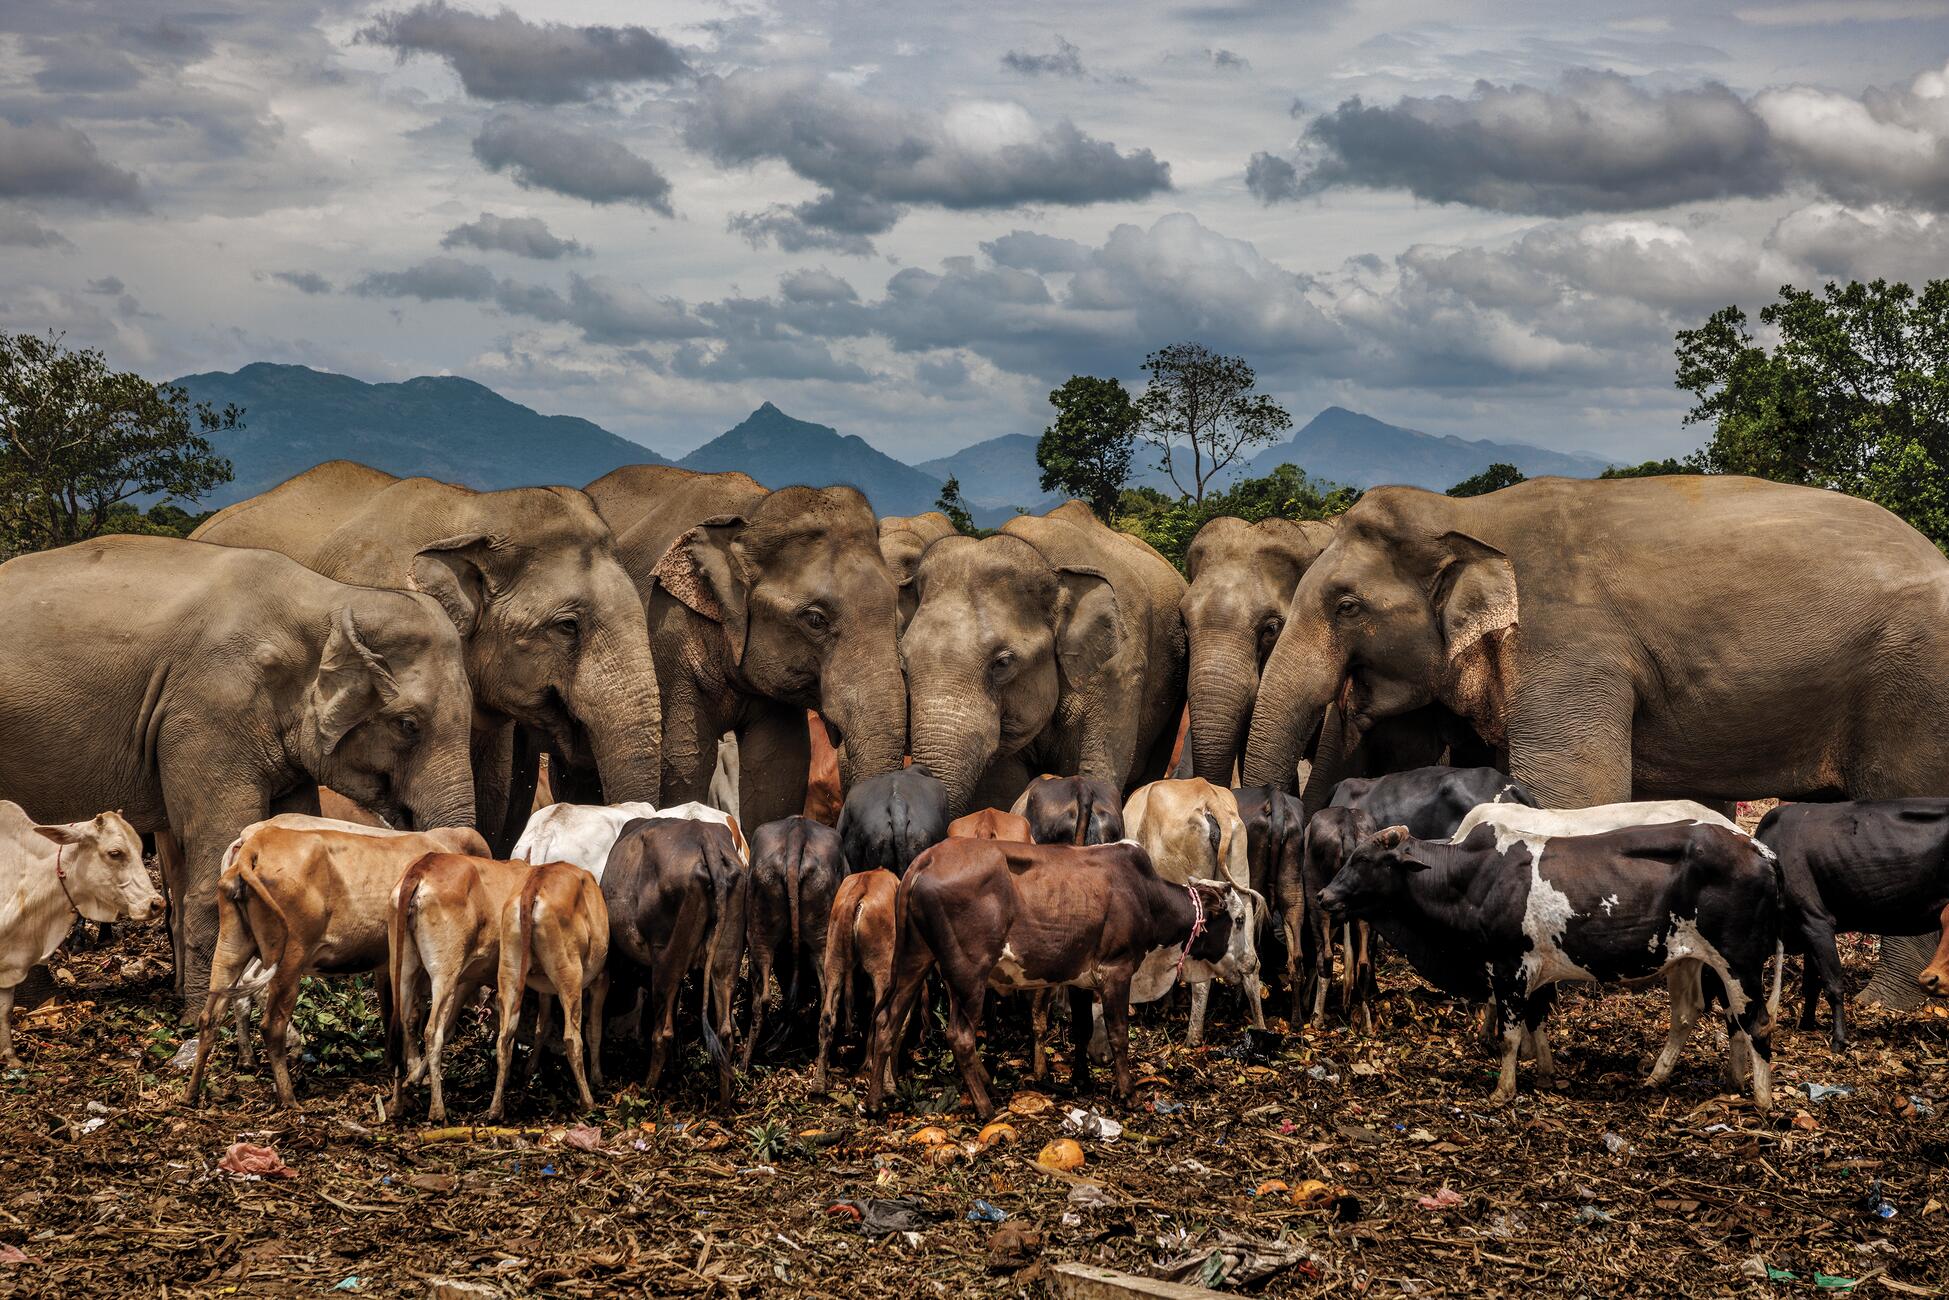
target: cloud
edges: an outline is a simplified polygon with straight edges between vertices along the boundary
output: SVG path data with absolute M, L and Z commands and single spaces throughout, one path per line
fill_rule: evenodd
M 80 129 L 52 122 L 32 121 L 20 125 L 0 119 L 0 198 L 42 198 L 63 199 L 98 205 L 141 209 L 144 203 L 136 174 L 111 164 L 101 156 L 91 138 Z
M 565 297 L 552 289 L 503 281 L 494 298 L 503 311 L 572 324 L 591 343 L 623 344 L 701 338 L 711 333 L 707 325 L 695 317 L 682 300 L 650 293 L 607 276 L 570 275 L 569 292 Z
M 458 75 L 466 92 L 475 98 L 547 104 L 588 100 L 603 86 L 644 81 L 672 81 L 689 73 L 688 63 L 672 44 L 641 26 L 576 26 L 560 23 L 530 23 L 505 6 L 493 17 L 451 7 L 442 0 L 429 0 L 405 11 L 384 13 L 359 33 L 359 39 L 395 49 L 401 62 L 418 53 L 444 58 Z
M 441 246 L 447 248 L 469 247 L 485 251 L 499 251 L 539 260 L 553 260 L 568 256 L 588 256 L 589 250 L 577 240 L 555 236 L 540 217 L 503 217 L 484 211 L 477 220 L 453 227 L 442 237 Z
M 865 95 L 833 80 L 806 74 L 740 72 L 706 79 L 684 125 L 686 143 L 725 167 L 776 160 L 825 191 L 811 203 L 773 207 L 738 226 L 748 237 L 794 239 L 809 248 L 815 231 L 841 236 L 850 246 L 893 225 L 905 207 L 920 205 L 959 210 L 1001 209 L 1036 203 L 1079 205 L 1144 197 L 1170 189 L 1170 168 L 1147 149 L 1125 151 L 1090 136 L 1066 119 L 1040 123 L 1022 106 L 1009 102 L 965 101 L 939 111 L 920 111 Z
M 473 153 L 492 172 L 509 171 L 518 186 L 545 189 L 599 204 L 630 203 L 673 216 L 669 181 L 653 164 L 617 142 L 593 133 L 502 113 L 489 119 L 473 142 Z
M 1271 153 L 1262 151 L 1252 155 L 1246 170 L 1245 179 L 1247 190 L 1265 204 L 1270 205 L 1298 197 L 1301 192 L 1298 171 L 1292 163 Z
M 269 273 L 270 278 L 286 284 L 307 295 L 319 295 L 331 292 L 333 287 L 330 281 L 315 271 L 303 271 L 282 270 Z
M 59 38 L 30 38 L 24 45 L 26 52 L 40 61 L 40 68 L 35 75 L 35 86 L 46 92 L 91 92 L 118 88 L 139 80 L 142 74 L 136 63 L 124 52 L 96 38 L 72 34 Z
M 1949 217 L 1881 205 L 1858 208 L 1832 203 L 1820 203 L 1796 210 L 1781 219 L 1767 237 L 1765 245 L 1825 276 L 1854 279 L 1891 278 L 1917 284 L 1943 276 L 1943 268 L 1949 265 Z
M 1751 103 L 1795 171 L 1829 195 L 1847 202 L 1898 201 L 1939 209 L 1949 207 L 1949 68 L 1922 73 L 1906 88 L 1871 89 L 1859 99 L 1836 92 L 1803 86 L 1764 90 Z
M 1084 67 L 1081 60 L 1079 48 L 1058 34 L 1054 53 L 1038 54 L 1011 49 L 1002 56 L 1001 62 L 1006 68 L 1029 76 L 1048 75 L 1076 78 L 1084 75 Z
M 425 301 L 453 300 L 482 301 L 493 297 L 497 280 L 486 267 L 449 256 L 434 256 L 403 270 L 370 272 L 352 287 L 352 293 L 370 297 L 410 297 Z
M 43 226 L 26 213 L 8 208 L 0 207 L 0 246 L 72 250 L 73 244 L 57 231 Z
M 117 296 L 126 293 L 126 285 L 119 277 L 111 275 L 89 280 L 84 291 L 94 294 Z
M 858 302 L 858 294 L 851 284 L 844 279 L 821 268 L 793 271 L 781 277 L 780 286 L 782 295 L 791 302 L 814 303 Z
M 870 236 L 891 229 L 902 213 L 897 206 L 858 196 L 840 196 L 828 193 L 813 200 L 793 205 L 775 204 L 759 212 L 736 213 L 727 222 L 727 228 L 744 237 L 754 248 L 771 242 L 784 252 L 827 251 L 856 256 L 871 256 L 874 247 Z
M 1230 49 L 1219 48 L 1206 51 L 1214 67 L 1222 71 L 1243 71 L 1250 68 L 1249 60 Z
M 1040 272 L 1060 272 L 1080 270 L 1089 263 L 1090 247 L 1077 241 L 1032 231 L 1018 229 L 996 239 L 980 244 L 981 251 L 998 265 Z
M 1734 10 L 1734 16 L 1742 23 L 1766 27 L 1789 26 L 1823 26 L 1842 23 L 1891 21 L 1941 18 L 1942 10 L 1939 0 L 1796 0 L 1796 2 L 1744 7 Z

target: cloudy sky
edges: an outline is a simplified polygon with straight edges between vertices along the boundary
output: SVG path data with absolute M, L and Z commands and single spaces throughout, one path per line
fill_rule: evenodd
M 1046 391 L 1074 371 L 1135 377 L 1146 350 L 1189 337 L 1245 356 L 1300 420 L 1332 402 L 1435 432 L 1509 437 L 1633 460 L 1696 446 L 1672 382 L 1671 333 L 1731 301 L 1755 312 L 1782 285 L 1839 277 L 1922 279 L 1949 268 L 1949 0 L 1508 0 L 1478 7 L 1419 0 L 1185 0 L 1182 4 L 819 2 L 422 1 L 0 0 L 0 326 L 65 333 L 157 378 L 272 359 L 384 380 L 426 373 L 464 374 L 546 412 L 582 415 L 671 454 L 716 435 L 765 398 L 913 460 L 1047 422 Z

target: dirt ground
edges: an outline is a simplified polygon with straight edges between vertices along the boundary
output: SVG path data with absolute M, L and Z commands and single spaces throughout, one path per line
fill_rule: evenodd
M 186 1111 L 160 930 L 56 958 L 73 982 L 16 1030 L 27 1070 L 0 1076 L 0 1295 L 1049 1295 L 1054 1264 L 1072 1260 L 1199 1281 L 1272 1295 L 1746 1295 L 1949 1294 L 1949 1017 L 1940 1003 L 1913 1014 L 1857 1013 L 1857 1047 L 1836 1057 L 1821 1033 L 1785 1029 L 1775 1038 L 1776 1110 L 1764 1118 L 1718 1083 L 1719 1040 L 1702 1028 L 1669 1088 L 1646 1091 L 1636 1076 L 1663 1037 L 1664 994 L 1565 995 L 1551 1025 L 1565 1086 L 1539 1095 L 1525 1067 L 1517 1102 L 1490 1110 L 1493 1062 L 1470 1042 L 1465 1014 L 1390 963 L 1372 1036 L 1331 1023 L 1284 1036 L 1269 1060 L 1241 1059 L 1239 1006 L 1221 995 L 1212 1045 L 1186 1049 L 1180 1015 L 1151 1014 L 1132 1037 L 1143 1084 L 1132 1109 L 1027 1083 L 1021 1032 L 991 1016 L 989 1061 L 1019 1140 L 940 1158 L 909 1137 L 937 1123 L 959 1144 L 976 1136 L 936 1035 L 925 1044 L 920 1079 L 879 1122 L 860 1116 L 853 1092 L 811 1097 L 797 1068 L 755 1069 L 730 1115 L 712 1106 L 711 1073 L 695 1049 L 664 1097 L 605 1091 L 597 1114 L 577 1115 L 565 1073 L 551 1061 L 513 1114 L 526 1136 L 444 1135 L 378 1123 L 373 1105 L 383 1079 L 368 992 L 313 984 L 300 1015 L 316 1058 L 299 1072 L 301 1114 L 274 1108 L 267 1074 L 241 1076 L 225 1054 L 204 1110 Z M 1087 1165 L 1065 1177 L 1035 1163 L 1070 1105 L 1100 1108 L 1127 1127 L 1115 1141 L 1082 1138 Z M 448 1097 L 456 1120 L 477 1119 L 491 1087 L 490 1049 L 477 1023 L 454 1054 Z M 240 1179 L 217 1164 L 238 1140 L 273 1147 L 292 1176 Z M 834 1208 L 840 1199 L 909 1201 L 917 1219 L 869 1234 L 890 1207 Z M 1327 1183 L 1323 1206 L 1296 1206 L 1285 1187 Z M 980 1200 L 1007 1218 L 1000 1226 L 968 1218 Z M 1808 1085 L 1853 1089 L 1810 1100 Z M 1869 950 L 1848 953 L 1858 978 Z

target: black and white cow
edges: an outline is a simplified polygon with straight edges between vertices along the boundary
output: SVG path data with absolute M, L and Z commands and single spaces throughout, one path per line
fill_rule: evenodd
M 1755 835 L 1778 855 L 1793 935 L 1788 940 L 1806 951 L 1806 998 L 1801 1019 L 1802 1028 L 1812 1028 L 1817 1014 L 1816 972 L 1833 1010 L 1832 1044 L 1837 1050 L 1846 1047 L 1844 982 L 1834 938 L 1838 932 L 1908 935 L 1933 933 L 1949 897 L 1949 798 L 1918 797 L 1893 800 L 1783 804 L 1767 813 Z
M 1357 808 L 1367 812 L 1379 826 L 1403 826 L 1418 839 L 1445 839 L 1453 835 L 1464 817 L 1480 804 L 1511 803 L 1534 807 L 1537 801 L 1516 780 L 1492 767 L 1458 768 L 1437 765 L 1413 769 L 1371 778 L 1348 778 L 1335 785 L 1329 806 Z
M 1766 961 L 1774 952 L 1781 907 L 1776 866 L 1764 847 L 1716 825 L 1676 824 L 1632 828 L 1599 835 L 1552 838 L 1536 848 L 1520 840 L 1498 850 L 1493 828 L 1479 828 L 1462 844 L 1419 840 L 1397 825 L 1364 839 L 1321 895 L 1321 904 L 1337 917 L 1368 920 L 1431 981 L 1453 993 L 1496 997 L 1503 1045 L 1502 1070 L 1492 1101 L 1513 1097 L 1518 1053 L 1526 1037 L 1532 1038 L 1540 1081 L 1551 1080 L 1554 1061 L 1540 1028 L 1561 981 L 1636 982 L 1665 974 L 1671 989 L 1672 1019 L 1668 1039 L 1648 1078 L 1652 1085 L 1667 1080 L 1703 1009 L 1702 971 L 1709 967 L 1727 988 L 1732 1048 L 1727 1074 L 1735 1078 L 1750 1064 L 1753 1099 L 1762 1110 L 1771 1106 L 1770 1039 L 1772 1025 L 1764 986 Z

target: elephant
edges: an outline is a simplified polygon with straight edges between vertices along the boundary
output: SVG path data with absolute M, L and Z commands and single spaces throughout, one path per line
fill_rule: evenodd
M 937 510 L 910 516 L 889 516 L 879 520 L 879 544 L 883 557 L 901 588 L 900 606 L 902 631 L 913 611 L 910 581 L 925 548 L 940 537 L 955 535 L 958 531 L 946 515 Z
M 1290 789 L 1298 750 L 1319 729 L 1307 811 L 1319 806 L 1338 779 L 1347 742 L 1375 721 L 1438 702 L 1463 718 L 1543 807 L 1572 808 L 1637 799 L 1866 799 L 1949 794 L 1949 728 L 1915 723 L 1949 713 L 1949 559 L 1893 513 L 1840 493 L 1734 476 L 1672 476 L 1627 480 L 1540 479 L 1464 500 L 1401 486 L 1371 490 L 1350 510 L 1294 590 L 1284 628 L 1264 669 L 1248 737 L 1243 780 Z
M 670 801 L 704 798 L 718 735 L 732 729 L 739 739 L 742 821 L 755 826 L 803 811 L 811 753 L 805 710 L 818 711 L 839 754 L 842 783 L 900 767 L 906 744 L 906 699 L 898 655 L 898 602 L 895 580 L 878 547 L 878 524 L 864 496 L 850 486 L 765 488 L 743 473 L 699 473 L 670 467 L 637 465 L 617 469 L 586 488 L 616 533 L 618 554 L 645 607 L 663 707 L 663 797 Z
M 48 821 L 76 820 L 104 808 L 119 809 L 139 833 L 172 829 L 183 850 L 182 868 L 166 879 L 179 990 L 189 1007 L 202 1007 L 216 938 L 218 873 L 224 850 L 243 828 L 281 809 L 317 811 L 315 787 L 322 782 L 404 828 L 472 827 L 475 811 L 470 752 L 472 707 L 460 637 L 442 607 L 427 595 L 350 586 L 324 577 L 279 554 L 159 537 L 118 535 L 20 557 L 0 567 L 0 733 L 0 793 Z
M 601 775 L 600 802 L 657 801 L 659 794 L 660 709 L 643 610 L 617 557 L 611 532 L 587 496 L 571 487 L 548 487 L 482 492 L 426 478 L 403 479 L 350 461 L 332 461 L 317 466 L 262 494 L 223 509 L 193 532 L 194 539 L 278 551 L 323 574 L 353 584 L 424 592 L 439 602 L 462 635 L 476 710 L 473 744 L 477 807 L 489 844 L 505 853 L 529 815 L 537 757 L 532 742 L 541 737 L 568 766 L 593 767 Z M 557 796 L 595 798 L 594 791 L 566 789 L 555 780 Z M 516 761 L 516 724 L 529 731 Z
M 1187 552 L 1185 570 L 1189 585 L 1181 605 L 1188 641 L 1191 773 L 1217 785 L 1229 785 L 1245 738 L 1261 670 L 1283 626 L 1288 602 L 1300 577 L 1334 535 L 1331 523 L 1272 518 L 1255 523 L 1224 515 L 1202 525 Z
M 1106 527 L 1079 501 L 1070 501 L 1042 516 L 1017 516 L 992 538 L 946 537 L 928 546 L 913 577 L 915 611 L 899 644 L 908 679 L 913 759 L 928 766 L 948 787 L 950 819 L 978 807 L 1009 807 L 1036 774 L 1102 777 L 1124 793 L 1166 773 L 1182 707 L 1185 642 L 1180 607 L 1186 583 L 1168 561 L 1142 541 Z

